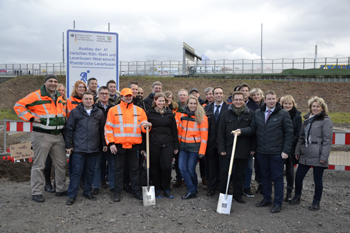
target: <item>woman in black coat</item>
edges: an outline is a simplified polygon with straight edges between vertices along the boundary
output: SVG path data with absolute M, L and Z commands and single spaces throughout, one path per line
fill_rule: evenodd
M 161 190 L 164 190 L 164 197 L 171 198 L 175 197 L 170 192 L 171 170 L 173 155 L 177 153 L 179 148 L 178 134 L 177 130 L 176 121 L 173 113 L 166 105 L 166 99 L 164 93 L 156 93 L 154 97 L 152 107 L 147 112 L 148 121 L 152 123 L 152 127 L 150 131 L 150 172 L 152 181 L 155 186 L 157 198 L 161 198 Z
M 283 97 L 282 102 L 282 106 L 284 110 L 288 111 L 292 120 L 293 128 L 294 132 L 293 137 L 293 141 L 292 146 L 289 157 L 285 160 L 286 171 L 287 187 L 287 192 L 285 200 L 286 201 L 288 202 L 292 200 L 291 196 L 293 188 L 294 180 L 294 165 L 297 164 L 297 160 L 295 158 L 294 154 L 295 150 L 299 137 L 299 135 L 302 124 L 301 112 L 299 112 L 296 108 L 296 104 L 294 99 L 291 95 L 287 95 Z

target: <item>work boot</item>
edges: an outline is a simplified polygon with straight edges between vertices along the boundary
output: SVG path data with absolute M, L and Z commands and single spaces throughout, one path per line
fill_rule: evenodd
M 207 185 L 207 181 L 206 177 L 203 177 L 202 180 L 202 185 Z

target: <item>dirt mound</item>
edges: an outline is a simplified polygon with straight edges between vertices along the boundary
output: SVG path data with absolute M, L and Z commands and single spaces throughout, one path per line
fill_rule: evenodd
M 189 90 L 194 87 L 198 88 L 203 99 L 205 95 L 203 90 L 207 87 L 223 87 L 226 97 L 233 91 L 234 87 L 244 82 L 250 85 L 251 88 L 258 87 L 264 91 L 273 90 L 280 96 L 291 94 L 295 99 L 298 105 L 298 109 L 305 112 L 307 108 L 307 100 L 311 97 L 316 95 L 325 99 L 330 111 L 337 112 L 349 112 L 348 106 L 350 103 L 350 83 L 308 82 L 285 81 L 259 80 L 220 79 L 210 78 L 197 78 L 183 77 L 179 78 L 169 77 L 128 77 L 124 76 L 120 78 L 120 89 L 127 86 L 130 81 L 138 81 L 139 86 L 143 88 L 146 95 L 151 92 L 151 87 L 153 82 L 158 80 L 162 82 L 163 86 L 163 90 L 171 90 L 177 97 L 177 92 L 183 88 Z M 28 94 L 38 89 L 44 83 L 44 76 L 20 76 L 12 79 L 4 83 L 0 84 L 0 108 L 12 109 L 16 101 L 24 97 Z M 65 83 L 65 76 L 58 76 L 60 83 Z
M 14 163 L 8 160 L 1 160 L 0 163 L 0 179 L 3 179 L 11 181 L 20 182 L 26 181 L 30 180 L 32 163 L 27 161 L 28 162 L 23 162 L 23 160 L 22 159 L 20 163 Z

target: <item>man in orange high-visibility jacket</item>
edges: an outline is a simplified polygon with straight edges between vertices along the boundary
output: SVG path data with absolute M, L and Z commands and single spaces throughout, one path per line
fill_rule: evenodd
M 137 199 L 142 200 L 141 187 L 139 181 L 139 166 L 138 151 L 141 150 L 141 154 L 144 154 L 144 143 L 142 146 L 142 132 L 145 132 L 145 127 L 152 127 L 151 123 L 147 121 L 147 117 L 145 111 L 141 108 L 134 105 L 132 91 L 130 88 L 124 88 L 121 92 L 121 103 L 111 108 L 108 112 L 105 128 L 105 136 L 106 142 L 109 147 L 112 154 L 115 154 L 115 184 L 113 202 L 120 202 L 120 197 L 123 187 L 124 165 L 126 161 L 129 167 L 130 182 L 133 195 Z
M 49 74 L 51 75 L 46 75 L 44 85 L 38 90 L 29 94 L 15 104 L 14 109 L 17 115 L 23 120 L 33 122 L 33 131 L 31 135 L 31 140 L 34 153 L 34 161 L 31 170 L 31 177 L 32 199 L 37 202 L 44 202 L 44 199 L 42 195 L 42 190 L 44 186 L 44 178 L 43 171 L 48 153 L 51 157 L 55 168 L 56 196 L 63 196 L 67 194 L 66 174 L 65 167 L 66 163 L 65 148 L 65 143 L 61 131 L 63 130 L 66 119 L 66 115 L 65 111 L 64 102 L 60 93 L 56 90 L 58 83 L 57 76 Z

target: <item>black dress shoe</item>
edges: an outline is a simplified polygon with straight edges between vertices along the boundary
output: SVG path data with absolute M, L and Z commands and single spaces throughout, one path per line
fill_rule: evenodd
M 300 204 L 300 197 L 299 196 L 295 196 L 289 203 L 291 205 L 295 205 Z
M 120 202 L 120 195 L 118 194 L 114 194 L 113 201 L 116 202 Z
M 76 198 L 70 197 L 69 198 L 66 203 L 68 205 L 72 205 L 74 203 L 75 199 Z
M 50 183 L 49 183 L 45 185 L 44 190 L 47 192 L 51 193 L 55 193 L 55 190 Z
M 187 195 L 181 197 L 181 199 L 185 199 L 196 198 L 196 194 L 188 193 L 187 194 Z
M 307 208 L 312 211 L 316 211 L 319 210 L 320 207 L 319 202 L 320 201 L 316 201 L 314 200 L 312 204 Z
M 257 206 L 255 207 L 265 207 L 271 205 L 271 202 L 268 202 L 264 200 L 263 200 L 255 205 Z
M 44 199 L 42 195 L 32 195 L 32 200 L 34 200 L 36 202 L 44 202 Z
M 88 199 L 94 201 L 98 199 L 95 197 L 90 193 L 91 194 L 85 195 L 83 193 L 83 197 L 84 196 Z
M 92 193 L 93 195 L 97 195 L 99 193 L 99 189 L 97 188 L 93 188 Z
M 67 196 L 67 191 L 63 191 L 65 192 L 57 192 L 56 191 L 55 196 Z
M 234 198 L 238 203 L 242 203 L 243 204 L 247 202 L 243 200 L 242 197 L 238 197 L 236 198 L 235 196 Z
M 207 196 L 214 196 L 215 194 L 215 190 L 210 190 L 207 194 Z
M 133 197 L 139 200 L 143 200 L 143 197 L 141 193 L 136 193 L 138 194 L 134 194 Z
M 279 213 L 281 210 L 281 206 L 275 205 L 271 208 L 271 213 Z

